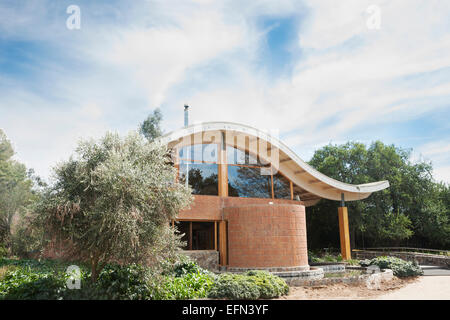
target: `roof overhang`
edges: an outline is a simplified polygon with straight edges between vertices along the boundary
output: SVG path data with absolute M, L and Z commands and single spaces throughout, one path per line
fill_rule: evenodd
M 205 134 L 212 141 L 218 142 L 221 136 L 222 132 L 226 133 L 227 138 L 237 138 L 232 141 L 238 141 L 236 147 L 245 148 L 245 144 L 242 146 L 243 137 L 248 137 L 265 142 L 269 149 L 279 151 L 279 160 L 276 167 L 296 185 L 305 191 L 305 196 L 301 199 L 308 206 L 316 204 L 322 198 L 333 200 L 341 200 L 341 195 L 344 194 L 345 201 L 353 201 L 367 198 L 372 193 L 385 189 L 389 187 L 389 181 L 380 181 L 371 183 L 355 185 L 342 182 L 329 177 L 316 170 L 301 159 L 286 145 L 278 139 L 268 133 L 246 125 L 227 122 L 208 122 L 206 123 L 194 124 L 169 133 L 158 139 L 160 143 L 173 147 L 177 145 L 187 144 L 191 141 L 204 141 Z

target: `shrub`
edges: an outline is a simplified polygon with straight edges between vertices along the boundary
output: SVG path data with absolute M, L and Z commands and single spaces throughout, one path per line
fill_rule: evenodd
M 209 294 L 209 297 L 214 298 L 244 299 L 258 299 L 260 295 L 259 289 L 257 285 L 254 281 L 250 281 L 249 276 L 238 274 L 234 274 L 226 273 L 220 275 L 216 281 L 212 289 Z
M 152 299 L 163 300 L 193 299 L 200 298 L 206 298 L 210 289 L 211 289 L 214 283 L 214 278 L 212 275 L 203 273 L 197 271 L 185 274 L 179 277 L 165 276 L 161 282 L 153 286 L 151 294 Z
M 254 281 L 257 285 L 259 289 L 260 293 L 260 298 L 266 299 L 288 294 L 289 290 L 289 287 L 284 280 L 277 276 L 275 276 L 270 273 L 266 271 L 249 271 L 245 274 L 250 277 L 250 281 Z
M 318 252 L 308 251 L 308 257 L 309 263 L 325 263 L 334 262 L 338 263 L 343 261 L 341 254 L 336 254 L 325 252 Z
M 88 286 L 90 293 L 95 294 L 96 298 L 103 299 L 137 300 L 150 298 L 150 292 L 149 279 L 151 275 L 149 269 L 137 264 L 132 264 L 127 266 L 113 265 L 106 265 L 100 274 L 96 285 L 91 288 Z
M 0 299 L 60 299 L 69 300 L 73 299 L 108 300 L 117 299 L 126 300 L 149 299 L 187 299 L 206 298 L 215 281 L 215 275 L 199 267 L 194 263 L 180 264 L 172 268 L 172 275 L 162 275 L 155 273 L 149 268 L 134 264 L 126 266 L 111 264 L 105 266 L 99 276 L 97 282 L 93 283 L 90 280 L 90 271 L 86 266 L 80 265 L 81 273 L 81 289 L 67 289 L 66 282 L 69 276 L 65 272 L 68 265 L 73 264 L 50 260 L 28 260 L 0 259 Z
M 14 270 L 7 272 L 0 283 L 0 299 L 11 299 L 16 300 L 21 299 L 28 300 L 39 299 L 37 300 L 46 299 L 58 299 L 62 298 L 63 292 L 65 289 L 66 276 L 62 274 L 37 273 L 27 268 L 18 268 Z
M 84 290 L 67 290 L 66 283 L 68 276 L 65 272 L 66 268 L 69 264 L 53 260 L 45 260 L 41 261 L 35 260 L 0 259 L 0 270 L 4 270 L 0 274 L 0 299 L 12 299 L 16 300 L 23 299 L 29 300 L 36 299 L 65 299 L 75 294 L 79 295 Z M 86 274 L 82 267 L 82 282 Z
M 8 253 L 8 252 L 7 248 L 0 244 L 0 258 L 2 258 L 7 257 Z
M 368 260 L 364 260 L 359 263 L 364 266 L 373 265 L 377 265 L 381 269 L 391 269 L 394 275 L 398 277 L 418 276 L 423 274 L 423 272 L 416 262 L 405 261 L 405 260 L 396 257 L 386 256 L 381 256 Z
M 245 274 L 234 274 L 226 273 L 219 276 L 209 294 L 209 297 L 214 298 L 245 299 L 274 298 L 288 293 L 289 289 L 284 280 L 267 272 L 261 271 L 250 271 Z

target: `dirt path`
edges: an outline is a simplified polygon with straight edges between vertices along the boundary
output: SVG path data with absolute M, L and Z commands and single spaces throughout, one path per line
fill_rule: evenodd
M 426 300 L 431 299 L 446 300 L 450 300 L 450 276 L 422 276 L 417 281 L 395 291 L 384 294 L 377 297 L 375 299 L 392 300 L 404 299 L 407 300 Z
M 421 276 L 423 277 L 404 279 L 394 278 L 393 280 L 382 284 L 378 290 L 373 290 L 369 289 L 364 285 L 355 285 L 337 284 L 328 286 L 308 287 L 291 287 L 289 295 L 278 299 L 297 300 L 336 300 L 358 300 L 362 299 L 379 300 L 396 300 L 400 299 L 409 300 L 413 300 L 417 299 L 422 300 L 429 299 L 450 300 L 450 276 Z
M 390 292 L 394 291 L 419 281 L 418 278 L 403 279 L 395 278 L 392 281 L 381 283 L 380 288 L 377 290 L 368 289 L 365 284 L 356 285 L 340 284 L 312 287 L 291 287 L 289 295 L 281 297 L 278 299 L 287 300 L 343 300 L 375 299 L 381 295 L 385 295 Z

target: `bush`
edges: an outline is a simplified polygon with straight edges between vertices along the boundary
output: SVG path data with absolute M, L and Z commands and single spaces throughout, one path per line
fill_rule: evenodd
M 44 299 L 61 299 L 65 288 L 66 277 L 62 274 L 38 273 L 26 268 L 17 268 L 6 273 L 0 283 L 0 299 L 12 300 L 25 299 L 23 300 Z
M 422 275 L 423 273 L 422 269 L 418 265 L 416 262 L 410 262 L 396 257 L 386 256 L 382 256 L 367 260 L 363 260 L 359 263 L 363 266 L 376 265 L 381 269 L 391 269 L 394 275 L 398 277 L 405 277 Z
M 195 272 L 191 273 L 188 273 L 180 277 L 167 276 L 158 284 L 153 286 L 151 294 L 152 299 L 163 300 L 193 299 L 202 298 L 206 298 L 214 283 L 214 278 L 212 275 L 199 272 Z
M 272 298 L 287 294 L 289 292 L 289 288 L 285 281 L 278 277 L 264 271 L 250 271 L 245 274 L 234 274 L 226 273 L 219 276 L 209 294 L 209 297 L 214 298 L 246 299 Z
M 334 263 L 332 262 L 338 263 L 343 261 L 341 254 L 335 253 L 335 254 L 327 252 L 318 252 L 308 251 L 308 259 L 309 263 Z
M 150 291 L 149 280 L 151 276 L 149 269 L 139 265 L 133 264 L 127 266 L 113 265 L 112 264 L 106 266 L 101 272 L 95 286 L 97 288 L 90 288 L 91 291 L 96 291 L 96 298 L 128 300 L 133 300 L 150 299 Z
M 2 258 L 7 257 L 8 253 L 8 252 L 7 248 L 0 244 L 0 258 Z
M 275 276 L 268 272 L 264 271 L 250 271 L 245 274 L 250 277 L 250 281 L 254 281 L 257 285 L 259 289 L 260 293 L 260 298 L 267 299 L 284 295 L 288 294 L 289 290 L 289 287 L 284 280 L 277 276 Z

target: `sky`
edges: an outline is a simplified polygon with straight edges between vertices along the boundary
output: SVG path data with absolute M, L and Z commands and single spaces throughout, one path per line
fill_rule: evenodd
M 183 105 L 190 104 L 190 123 L 209 121 L 232 121 L 271 131 L 279 130 L 281 139 L 304 160 L 308 161 L 317 149 L 329 143 L 337 144 L 353 141 L 368 143 L 378 140 L 404 148 L 412 148 L 412 161 L 432 161 L 436 181 L 450 181 L 450 2 L 439 0 L 342 0 L 254 0 L 239 1 L 187 0 L 130 1 L 108 0 L 0 0 L 0 128 L 4 130 L 16 150 L 15 158 L 47 179 L 55 163 L 69 158 L 81 138 L 99 137 L 109 130 L 124 134 L 135 129 L 156 108 L 161 108 L 164 117 L 163 128 L 167 133 L 183 126 Z M 80 8 L 80 28 L 67 28 L 72 12 L 66 11 L 71 4 Z

